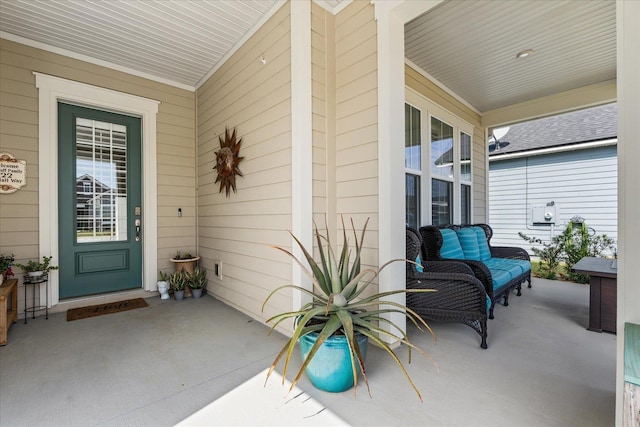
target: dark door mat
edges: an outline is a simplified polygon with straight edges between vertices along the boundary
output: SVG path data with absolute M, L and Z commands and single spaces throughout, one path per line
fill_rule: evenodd
M 149 306 L 143 298 L 135 298 L 137 299 L 132 299 L 102 304 L 71 309 L 67 311 L 67 321 L 70 321 L 120 312 L 146 307 Z

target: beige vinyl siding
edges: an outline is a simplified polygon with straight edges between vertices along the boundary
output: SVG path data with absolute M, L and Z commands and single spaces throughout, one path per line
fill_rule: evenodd
M 272 244 L 291 247 L 291 240 L 287 232 L 292 227 L 291 138 L 291 71 L 290 8 L 287 3 L 279 10 L 219 69 L 197 90 L 198 176 L 198 233 L 201 264 L 209 270 L 209 291 L 226 303 L 254 318 L 265 319 L 278 311 L 290 311 L 292 304 L 291 292 L 283 292 L 273 299 L 262 314 L 261 306 L 268 293 L 278 286 L 291 283 L 291 262 L 285 255 L 268 246 Z M 243 139 L 240 154 L 245 159 L 238 165 L 244 176 L 236 178 L 237 192 L 227 197 L 216 181 L 215 153 L 219 148 L 219 135 L 224 136 L 225 127 L 237 129 L 237 135 Z M 216 261 L 222 261 L 222 280 L 215 277 L 212 270 Z M 266 65 L 260 61 L 261 56 L 265 58 Z
M 347 230 L 351 227 L 349 222 L 352 217 L 357 228 L 361 229 L 366 219 L 370 217 L 362 256 L 365 266 L 378 266 L 378 189 L 377 52 L 377 26 L 374 17 L 374 7 L 368 2 L 352 2 L 336 16 L 336 208 L 338 215 L 344 214 Z M 338 217 L 338 229 L 341 230 L 342 226 Z M 340 230 L 339 243 L 343 238 Z
M 0 151 L 6 151 L 27 162 L 27 185 L 16 193 L 0 196 L 0 253 L 14 253 L 20 262 L 39 257 L 38 218 L 38 93 L 35 83 L 34 71 L 152 99 L 160 101 L 157 119 L 158 189 L 158 267 L 165 270 L 172 268 L 168 259 L 176 250 L 195 250 L 195 114 L 194 93 L 113 70 L 2 39 L 0 45 Z M 179 206 L 183 211 L 182 219 L 176 216 Z M 24 294 L 20 289 L 19 295 L 22 299 Z
M 418 92 L 434 103 L 474 126 L 472 138 L 473 146 L 472 162 L 473 184 L 473 219 L 475 223 L 486 222 L 486 206 L 487 192 L 486 183 L 487 179 L 486 162 L 486 148 L 484 131 L 481 126 L 480 115 L 468 107 L 414 69 L 410 66 L 405 64 L 405 82 L 406 86 Z

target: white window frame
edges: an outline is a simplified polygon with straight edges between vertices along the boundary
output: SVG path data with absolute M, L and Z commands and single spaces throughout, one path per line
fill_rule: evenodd
M 438 179 L 453 183 L 453 216 L 452 221 L 455 225 L 461 222 L 461 199 L 462 195 L 461 184 L 470 185 L 471 191 L 470 209 L 471 213 L 470 222 L 473 222 L 473 196 L 474 192 L 473 177 L 473 126 L 454 114 L 436 104 L 412 89 L 405 87 L 405 103 L 421 111 L 422 155 L 421 163 L 422 167 L 421 192 L 420 198 L 421 208 L 421 225 L 432 224 L 432 179 Z M 453 168 L 454 174 L 453 178 L 433 174 L 431 168 L 431 120 L 432 116 L 453 128 Z M 471 181 L 461 180 L 460 139 L 460 131 L 470 136 L 471 148 L 470 152 L 471 170 Z
M 423 180 L 423 172 L 424 160 L 423 147 L 421 147 L 420 169 L 415 169 L 406 167 L 406 150 L 405 153 L 405 186 L 406 184 L 406 177 L 408 174 L 418 176 L 420 177 L 420 191 L 418 207 L 419 222 L 422 223 L 423 219 L 422 220 L 423 211 L 422 204 L 423 196 L 422 192 Z M 417 110 L 420 111 L 420 133 L 421 131 L 420 140 L 422 141 L 424 135 L 423 131 L 422 116 L 423 112 L 419 107 L 409 102 L 405 102 L 406 105 L 408 105 Z M 405 113 L 405 121 L 406 119 L 406 111 Z M 405 213 L 405 219 L 406 217 L 406 211 Z M 407 206 L 404 207 L 407 209 Z M 406 193 L 406 186 L 405 191 Z
M 462 186 L 467 184 L 470 188 L 470 210 L 469 214 L 470 218 L 469 223 L 473 223 L 473 132 L 468 132 L 464 129 L 459 128 L 457 133 L 458 137 L 458 150 L 461 150 L 461 143 L 460 134 L 463 133 L 468 134 L 470 143 L 469 151 L 470 155 L 469 159 L 470 165 L 470 180 L 463 179 L 461 170 L 462 166 L 461 152 L 459 152 L 457 159 L 459 163 L 458 168 L 458 172 L 460 176 L 460 181 L 458 185 L 458 190 L 460 193 L 459 199 L 460 203 L 460 218 L 458 222 L 461 222 L 462 212 L 462 207 L 461 203 L 462 199 Z

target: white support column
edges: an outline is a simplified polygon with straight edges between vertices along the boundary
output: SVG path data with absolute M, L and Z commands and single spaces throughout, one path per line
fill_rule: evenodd
M 391 259 L 405 259 L 405 203 L 404 190 L 404 98 L 405 89 L 404 78 L 404 24 L 438 4 L 441 0 L 427 1 L 402 1 L 378 0 L 372 2 L 375 6 L 375 18 L 377 22 L 378 109 L 378 154 L 379 240 L 378 244 L 379 256 L 378 262 L 380 266 Z M 400 262 L 391 265 L 382 272 L 379 278 L 379 288 L 381 292 L 406 288 L 405 266 Z M 391 315 L 390 320 L 404 330 L 406 329 L 406 318 L 399 314 Z M 393 300 L 404 305 L 405 295 L 397 295 Z
M 292 232 L 307 248 L 311 247 L 313 242 L 312 227 L 312 87 L 311 56 L 311 1 L 291 1 L 290 5 L 291 9 L 290 19 L 291 23 L 291 127 L 292 151 Z M 311 289 L 312 284 L 296 263 L 292 263 L 292 275 L 293 283 Z M 297 291 L 293 296 L 293 310 L 298 309 L 306 300 Z M 299 258 L 302 254 L 292 239 L 293 249 L 293 254 Z
M 405 239 L 403 231 L 405 220 L 405 204 L 404 191 L 398 191 L 404 187 L 404 27 L 404 23 L 393 15 L 385 2 L 376 3 L 376 14 L 378 37 L 378 162 L 379 221 L 378 266 L 390 260 L 405 257 Z M 397 262 L 388 266 L 379 276 L 379 288 L 381 292 L 405 288 L 406 284 L 404 264 Z M 398 312 L 388 316 L 390 320 L 404 330 L 406 326 L 406 318 Z M 405 304 L 405 296 L 398 293 L 392 300 L 401 304 Z M 385 323 L 384 327 L 393 333 L 399 333 Z M 392 342 L 385 336 L 385 341 Z
M 637 123 L 640 116 L 640 44 L 640 31 L 637 26 L 640 21 L 640 2 L 620 0 L 617 3 L 617 85 L 618 107 L 618 249 L 617 308 L 617 360 L 616 393 L 616 426 L 624 426 L 623 413 L 624 375 L 624 322 L 640 324 L 640 284 L 637 279 L 638 271 L 635 263 L 640 257 L 640 200 L 637 194 L 637 184 L 640 180 L 640 169 L 636 166 L 640 155 L 640 130 Z

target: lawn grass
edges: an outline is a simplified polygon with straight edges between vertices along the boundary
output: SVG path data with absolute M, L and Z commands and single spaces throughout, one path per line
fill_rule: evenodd
M 576 283 L 581 283 L 586 284 L 589 282 L 583 282 L 577 281 L 574 277 L 570 277 L 566 272 L 566 263 L 561 262 L 555 270 L 556 276 L 551 280 L 557 280 L 570 281 Z M 549 278 L 543 276 L 540 272 L 540 268 L 541 262 L 538 260 L 531 260 L 531 266 L 532 276 L 540 278 Z
M 565 264 L 561 262 L 555 270 L 556 276 L 554 280 L 569 280 L 566 276 L 565 269 Z M 532 260 L 531 265 L 532 275 L 535 277 L 542 277 L 540 273 L 540 266 L 541 262 L 539 261 Z

